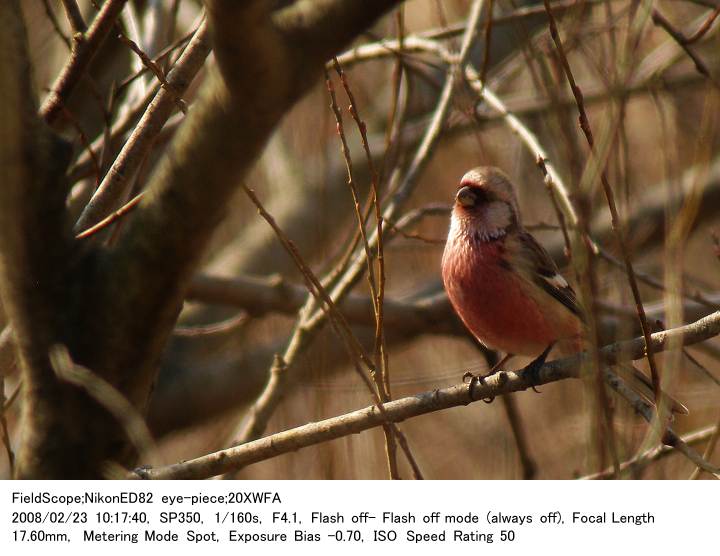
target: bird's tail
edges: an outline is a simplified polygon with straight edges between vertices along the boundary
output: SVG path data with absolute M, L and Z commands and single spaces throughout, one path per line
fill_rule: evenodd
M 619 376 L 627 381 L 629 385 L 649 403 L 654 404 L 655 396 L 652 381 L 642 372 L 633 365 L 629 363 L 621 363 L 616 366 Z M 672 413 L 685 415 L 689 414 L 688 408 L 683 404 L 664 391 L 661 392 L 667 401 Z

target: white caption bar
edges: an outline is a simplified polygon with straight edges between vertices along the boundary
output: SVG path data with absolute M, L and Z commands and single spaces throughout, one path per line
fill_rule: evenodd
M 253 554 L 333 554 L 367 554 L 369 550 L 383 555 L 393 550 L 412 550 L 414 555 L 434 554 L 446 549 L 458 553 L 528 554 L 528 550 L 561 554 L 608 555 L 608 550 L 661 549 L 661 553 L 703 551 L 716 543 L 718 481 L 547 482 L 473 481 L 378 482 L 360 481 L 295 481 L 75 482 L 5 481 L 0 484 L 0 554 L 10 554 L 98 555 L 126 554 L 135 547 L 143 554 L 175 554 L 178 549 L 212 550 L 214 555 L 247 551 Z

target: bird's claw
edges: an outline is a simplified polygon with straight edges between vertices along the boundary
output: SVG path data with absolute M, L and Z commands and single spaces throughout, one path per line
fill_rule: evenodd
M 554 346 L 554 343 L 548 346 L 541 354 L 523 369 L 523 375 L 528 378 L 532 389 L 537 393 L 541 392 L 537 390 L 536 386 L 540 384 L 540 378 L 539 373 L 545 363 L 548 355 Z
M 472 400 L 472 388 L 474 383 L 481 384 L 485 383 L 486 379 L 498 373 L 499 369 L 484 375 L 475 375 L 469 371 L 465 372 L 463 376 L 463 382 L 468 384 L 468 392 Z M 481 398 L 482 401 L 489 404 L 493 402 L 495 398 L 494 396 L 490 396 L 485 398 Z
M 463 382 L 468 384 L 468 392 L 472 402 L 472 391 L 474 383 L 483 384 L 488 377 L 493 375 L 497 371 L 489 373 L 486 375 L 475 375 L 469 371 L 466 371 L 463 376 Z M 493 402 L 495 398 L 494 395 L 486 398 L 481 398 L 483 402 L 488 403 L 488 404 Z

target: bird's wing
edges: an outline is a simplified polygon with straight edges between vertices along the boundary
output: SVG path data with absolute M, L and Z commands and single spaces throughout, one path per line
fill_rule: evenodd
M 559 271 L 555 263 L 547 252 L 529 232 L 521 231 L 518 238 L 519 240 L 520 256 L 530 265 L 529 269 L 533 282 L 561 303 L 575 315 L 584 321 L 584 313 L 573 290 Z

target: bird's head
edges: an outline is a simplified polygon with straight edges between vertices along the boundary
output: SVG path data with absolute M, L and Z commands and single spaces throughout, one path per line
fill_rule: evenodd
M 512 229 L 520 226 L 520 217 L 514 188 L 508 177 L 499 169 L 492 167 L 477 167 L 466 173 L 460 181 L 455 197 L 455 202 L 452 215 L 453 225 L 458 226 L 481 242 L 496 239 L 503 236 Z

